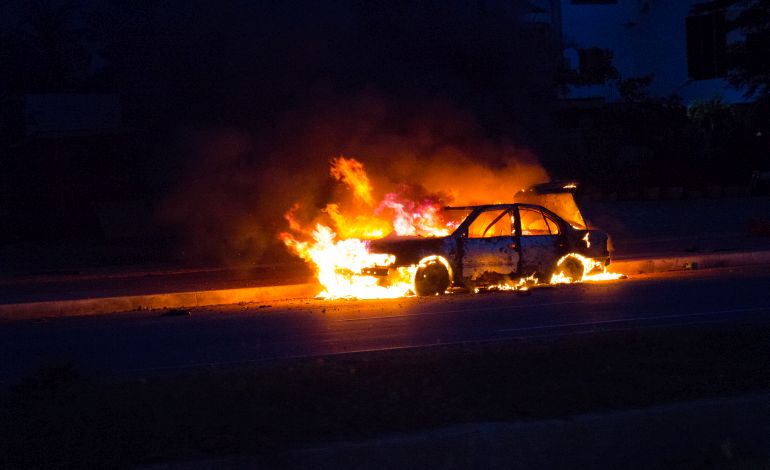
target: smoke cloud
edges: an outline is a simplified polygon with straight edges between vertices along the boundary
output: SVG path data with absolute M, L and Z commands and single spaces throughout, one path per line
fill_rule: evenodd
M 283 214 L 297 203 L 294 215 L 304 223 L 317 219 L 321 210 L 329 203 L 358 204 L 345 186 L 329 174 L 330 160 L 341 155 L 361 161 L 372 184 L 374 198 L 379 202 L 389 193 L 398 192 L 407 197 L 431 197 L 447 204 L 493 203 L 511 201 L 514 193 L 533 184 L 548 180 L 548 175 L 531 152 L 505 139 L 489 139 L 472 117 L 445 100 L 406 104 L 369 92 L 347 100 L 329 96 L 286 114 L 274 128 L 255 132 L 239 129 L 223 129 L 191 132 L 180 140 L 186 142 L 184 150 L 191 156 L 178 185 L 172 190 L 159 210 L 160 219 L 176 229 L 185 243 L 180 248 L 184 257 L 192 260 L 243 264 L 274 261 L 288 255 L 278 237 L 278 232 L 287 229 Z

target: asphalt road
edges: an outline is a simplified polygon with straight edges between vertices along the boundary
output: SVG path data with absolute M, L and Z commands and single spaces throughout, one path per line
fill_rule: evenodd
M 0 382 L 14 383 L 40 366 L 70 364 L 81 373 L 92 377 L 164 375 L 190 368 L 217 368 L 264 360 L 467 342 L 503 341 L 638 328 L 680 327 L 731 322 L 770 322 L 770 266 L 749 267 L 647 275 L 613 282 L 532 289 L 530 296 L 506 291 L 482 294 L 455 294 L 437 297 L 371 301 L 299 299 L 266 305 L 254 304 L 192 309 L 190 316 L 162 316 L 163 311 L 135 312 L 103 316 L 29 321 L 3 321 L 0 325 Z

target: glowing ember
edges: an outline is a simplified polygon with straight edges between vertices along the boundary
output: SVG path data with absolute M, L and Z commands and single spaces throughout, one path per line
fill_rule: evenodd
M 532 275 L 518 279 L 516 282 L 501 284 L 497 284 L 486 287 L 486 290 L 503 291 L 527 291 L 530 287 L 538 284 L 538 280 L 534 273 Z M 473 290 L 475 293 L 479 293 L 480 289 L 477 288 Z

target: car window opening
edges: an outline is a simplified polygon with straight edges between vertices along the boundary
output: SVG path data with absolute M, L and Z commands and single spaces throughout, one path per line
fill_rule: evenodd
M 529 236 L 555 235 L 559 234 L 558 224 L 554 220 L 547 216 L 541 211 L 529 208 L 520 207 L 519 212 L 521 220 L 522 231 L 522 235 Z

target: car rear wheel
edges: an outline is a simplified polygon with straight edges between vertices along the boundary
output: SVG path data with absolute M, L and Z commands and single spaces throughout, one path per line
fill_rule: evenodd
M 568 256 L 557 265 L 554 270 L 555 273 L 563 273 L 567 277 L 571 279 L 571 282 L 577 282 L 583 280 L 584 270 L 583 262 L 573 256 Z
M 419 296 L 425 296 L 430 295 L 443 294 L 449 286 L 450 283 L 449 274 L 445 266 L 439 262 L 432 262 L 419 268 L 415 275 L 415 294 Z

